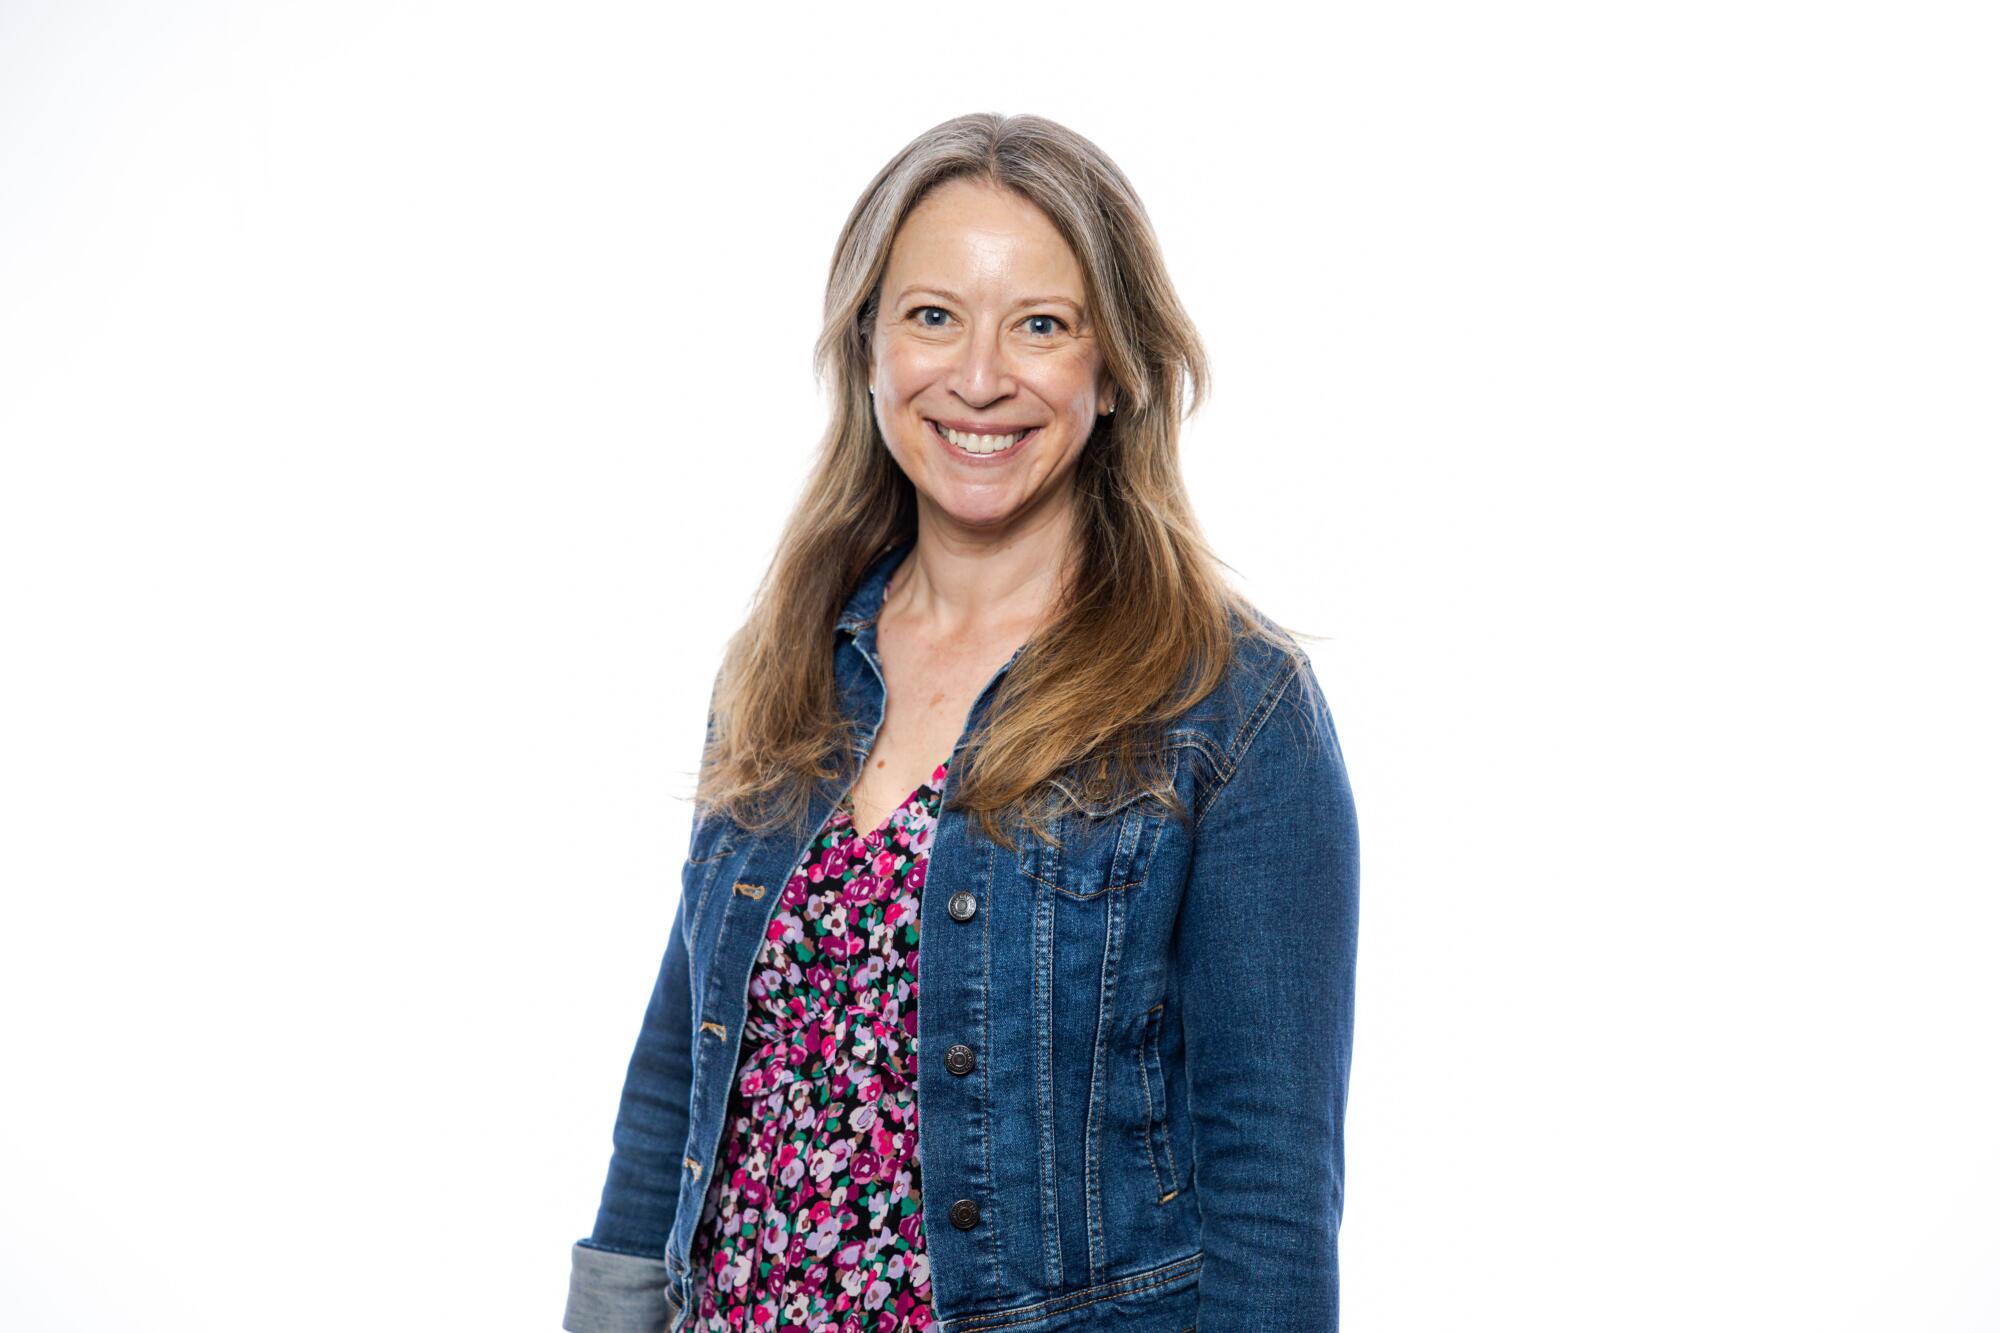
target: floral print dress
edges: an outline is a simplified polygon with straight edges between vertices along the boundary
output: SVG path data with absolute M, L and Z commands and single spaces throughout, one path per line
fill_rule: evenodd
M 692 1244 L 693 1297 L 687 1328 L 703 1333 L 894 1333 L 930 1328 L 933 1318 L 922 1222 L 916 1091 L 919 906 L 947 765 L 942 763 L 876 830 L 862 835 L 845 808 L 837 808 L 813 839 L 786 884 L 752 974 L 739 1063 L 717 1165 Z

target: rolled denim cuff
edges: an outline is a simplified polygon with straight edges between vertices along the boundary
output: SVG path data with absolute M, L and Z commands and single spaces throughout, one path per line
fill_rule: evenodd
M 667 1299 L 668 1272 L 662 1259 L 597 1249 L 580 1240 L 573 1246 L 571 1274 L 567 1305 L 561 1328 L 568 1333 L 661 1333 L 668 1326 L 670 1310 Z

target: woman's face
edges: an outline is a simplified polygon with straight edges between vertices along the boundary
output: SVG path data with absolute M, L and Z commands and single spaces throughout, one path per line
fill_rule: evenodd
M 914 486 L 927 519 L 982 530 L 1005 529 L 1067 498 L 1074 465 L 1096 422 L 1117 401 L 1087 317 L 1082 271 L 1062 237 L 1035 204 L 985 183 L 960 179 L 934 189 L 906 219 L 893 244 L 882 284 L 871 350 L 870 380 L 877 423 L 888 448 Z M 956 439 L 939 427 L 962 431 Z

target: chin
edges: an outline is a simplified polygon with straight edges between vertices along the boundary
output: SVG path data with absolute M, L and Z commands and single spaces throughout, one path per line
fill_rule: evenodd
M 955 492 L 940 496 L 932 493 L 930 500 L 939 517 L 957 525 L 974 529 L 1003 528 L 1029 507 L 1016 496 L 997 497 L 990 495 Z

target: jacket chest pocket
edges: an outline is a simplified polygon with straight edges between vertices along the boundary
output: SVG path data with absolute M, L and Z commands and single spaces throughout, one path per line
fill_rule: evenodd
M 1135 888 L 1144 881 L 1161 834 L 1171 815 L 1160 798 L 1143 790 L 1100 799 L 1084 795 L 1081 782 L 1059 778 L 1053 784 L 1066 801 L 1049 826 L 1057 841 L 1053 846 L 1028 834 L 1020 862 L 1022 872 L 1045 889 L 1072 899 L 1092 899 L 1099 895 Z M 1167 778 L 1173 778 L 1175 752 L 1169 752 Z

